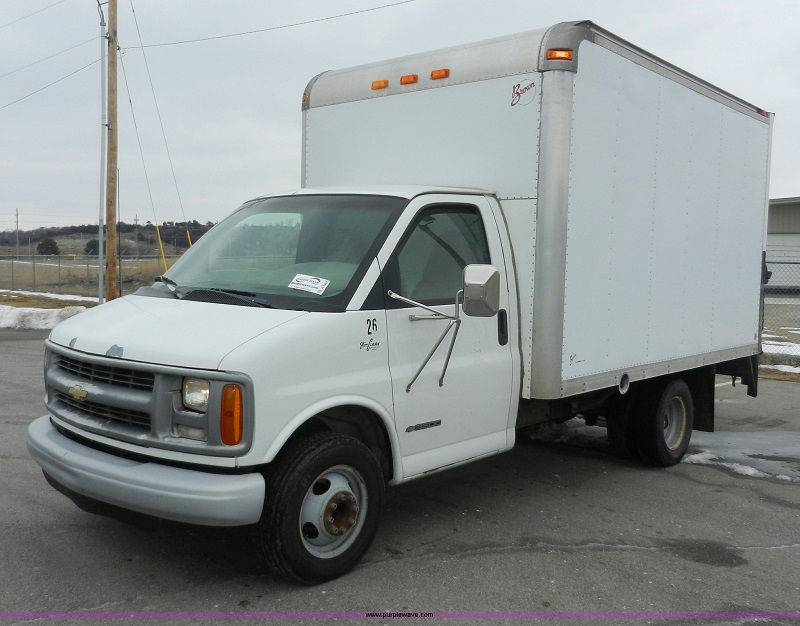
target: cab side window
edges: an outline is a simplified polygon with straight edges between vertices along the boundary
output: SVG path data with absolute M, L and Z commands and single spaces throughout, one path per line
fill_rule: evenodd
M 490 260 L 484 227 L 477 208 L 465 206 L 437 206 L 422 211 L 410 228 L 397 253 L 396 260 L 396 291 L 406 297 L 424 304 L 437 304 L 452 303 L 463 282 L 463 268 L 469 264 L 489 264 Z

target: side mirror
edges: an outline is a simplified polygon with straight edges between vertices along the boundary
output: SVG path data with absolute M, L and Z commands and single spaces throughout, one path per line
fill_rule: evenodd
M 469 265 L 464 268 L 463 311 L 465 315 L 473 317 L 491 317 L 498 313 L 500 298 L 500 273 L 493 265 L 478 265 Z

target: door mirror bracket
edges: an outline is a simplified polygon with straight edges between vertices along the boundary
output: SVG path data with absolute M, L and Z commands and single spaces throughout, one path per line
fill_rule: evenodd
M 445 376 L 461 323 L 459 304 L 463 295 L 463 290 L 458 291 L 455 298 L 455 312 L 452 316 L 443 313 L 425 305 L 404 297 L 390 290 L 388 292 L 389 297 L 424 309 L 434 314 L 430 316 L 409 316 L 410 321 L 416 321 L 438 319 L 444 319 L 451 320 L 423 361 L 406 387 L 406 393 L 410 392 L 412 386 L 419 376 L 449 332 L 451 328 L 455 327 L 448 350 L 439 380 L 439 387 L 443 386 Z

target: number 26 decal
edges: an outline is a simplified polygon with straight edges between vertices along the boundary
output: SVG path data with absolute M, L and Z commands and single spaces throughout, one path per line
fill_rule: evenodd
M 372 335 L 378 332 L 378 327 L 376 318 L 372 318 L 367 320 L 367 331 L 368 335 Z

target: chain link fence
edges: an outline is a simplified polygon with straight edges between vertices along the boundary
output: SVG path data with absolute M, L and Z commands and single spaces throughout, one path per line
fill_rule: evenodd
M 772 273 L 765 289 L 764 324 L 762 339 L 763 350 L 762 364 L 786 368 L 800 368 L 800 260 L 781 259 L 767 260 L 767 269 Z
M 98 260 L 97 256 L 71 255 L 48 256 L 38 255 L 17 255 L 15 256 L 0 256 L 0 289 L 4 289 L 50 293 L 80 295 L 96 298 L 98 293 Z M 163 273 L 163 264 L 160 256 L 150 256 L 128 257 L 122 256 L 119 263 L 119 283 L 123 295 L 133 292 L 141 286 L 152 284 L 154 277 Z M 171 266 L 178 257 L 172 256 L 166 258 L 167 266 Z
M 767 269 L 773 273 L 765 289 L 765 299 L 762 364 L 800 367 L 800 260 L 780 259 L 767 260 Z M 45 256 L 39 255 L 0 256 L 0 289 L 79 295 L 96 298 L 98 291 L 98 257 L 78 255 Z M 119 264 L 119 283 L 123 294 L 132 293 L 141 286 L 152 284 L 154 277 L 164 272 L 161 258 L 157 256 L 123 257 Z M 166 260 L 170 267 L 178 257 L 170 256 Z

